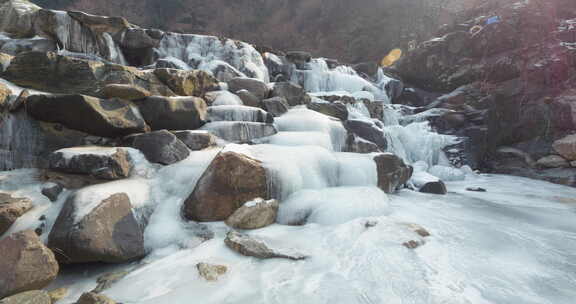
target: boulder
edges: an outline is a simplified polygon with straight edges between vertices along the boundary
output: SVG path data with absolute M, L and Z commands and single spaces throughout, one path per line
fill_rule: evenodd
M 267 201 L 261 198 L 257 198 L 246 203 L 238 209 L 225 221 L 228 226 L 239 229 L 257 229 L 265 227 L 275 223 L 279 207 L 279 202 L 273 199 Z
M 132 209 L 131 201 L 128 195 L 124 193 L 115 193 L 111 195 L 104 195 L 99 192 L 106 189 L 93 189 L 89 187 L 78 191 L 67 199 L 58 217 L 48 238 L 48 246 L 54 250 L 60 263 L 69 264 L 97 262 L 112 263 L 121 263 L 134 260 L 145 255 L 143 229 L 136 219 Z
M 259 107 L 261 99 L 260 99 L 248 90 L 244 89 L 240 90 L 235 93 L 242 101 L 244 105 L 252 107 Z
M 56 202 L 58 198 L 61 193 L 64 189 L 61 184 L 52 183 L 48 183 L 42 187 L 41 193 L 46 197 L 52 202 Z
M 224 241 L 229 248 L 243 255 L 254 257 L 260 259 L 280 258 L 294 260 L 302 260 L 306 259 L 306 256 L 296 252 L 281 251 L 271 248 L 262 240 L 234 231 L 229 231 Z
M 183 131 L 173 131 L 172 133 L 181 141 L 192 151 L 196 151 L 205 149 L 216 145 L 217 137 L 206 131 L 196 130 L 185 130 Z
M 246 106 L 236 105 L 222 105 L 218 106 L 212 106 L 208 108 L 208 119 L 213 122 L 218 121 L 240 121 L 251 122 L 266 123 L 270 124 L 274 122 L 274 118 L 273 115 L 259 108 Z
M 312 102 L 307 105 L 308 109 L 313 110 L 322 114 L 336 118 L 342 121 L 348 120 L 348 110 L 345 104 L 334 102 L 336 103 L 320 102 Z
M 386 150 L 387 146 L 387 142 L 384 136 L 384 131 L 374 123 L 369 121 L 363 120 L 347 120 L 344 124 L 348 132 L 377 145 L 381 150 Z
M 536 166 L 540 167 L 541 168 L 566 168 L 570 167 L 570 163 L 565 159 L 562 157 L 558 155 L 550 155 L 541 158 L 536 162 Z
M 84 147 L 66 148 L 53 152 L 49 158 L 50 169 L 66 173 L 92 175 L 97 178 L 112 180 L 125 178 L 129 176 L 134 166 L 127 150 L 123 148 L 86 146 Z
M 196 265 L 199 275 L 202 277 L 206 280 L 211 282 L 216 281 L 217 281 L 220 276 L 224 275 L 227 271 L 227 267 L 222 265 L 217 265 L 205 263 L 199 263 Z
M 216 156 L 199 180 L 190 196 L 185 200 L 182 211 L 185 218 L 189 220 L 200 221 L 221 221 L 225 220 L 229 217 L 246 202 L 259 197 L 268 198 L 268 192 L 266 171 L 261 162 L 246 155 L 232 151 L 223 151 Z
M 216 122 L 209 123 L 202 127 L 202 130 L 206 130 L 227 141 L 235 143 L 249 143 L 256 139 L 271 136 L 279 132 L 274 125 L 270 124 L 253 122 L 241 122 L 222 121 Z
M 443 181 L 439 180 L 435 181 L 433 181 L 425 183 L 424 185 L 420 187 L 419 192 L 425 193 L 438 194 L 443 195 L 447 193 L 447 189 Z
M 13 223 L 20 217 L 33 208 L 33 204 L 31 200 L 27 198 L 16 198 L 6 193 L 0 193 L 0 236 L 10 229 Z
M 378 69 L 379 67 L 377 63 L 375 62 L 361 62 L 363 63 L 359 63 L 352 66 L 353 68 L 358 74 L 367 76 L 370 78 L 376 78 L 378 73 Z
M 22 52 L 15 57 L 5 72 L 0 76 L 18 85 L 25 87 L 53 93 L 70 94 L 82 94 L 94 96 L 101 96 L 102 90 L 107 84 L 126 84 L 142 88 L 154 95 L 169 96 L 175 96 L 174 92 L 156 76 L 152 70 L 140 70 L 134 67 L 125 66 L 65 56 L 52 52 Z
M 299 51 L 289 51 L 291 52 L 287 52 L 285 57 L 287 60 L 295 65 L 297 69 L 306 69 L 306 64 L 310 62 L 312 58 L 312 56 L 309 52 Z
M 143 117 L 152 130 L 160 130 L 164 129 L 175 130 L 183 130 L 196 129 L 204 125 L 207 117 L 207 107 L 206 103 L 203 99 L 196 97 L 170 97 L 152 96 L 135 102 Z
M 28 230 L 13 234 L 1 240 L 0 241 L 0 251 L 2 255 L 0 262 L 0 298 L 2 298 L 27 291 L 43 289 L 51 283 L 56 277 L 59 270 L 59 266 L 53 253 L 47 248 L 33 231 Z
M 289 106 L 304 105 L 310 103 L 311 99 L 310 97 L 300 85 L 294 84 L 290 82 L 278 82 L 273 84 L 272 88 L 271 97 L 281 97 L 285 98 Z
M 553 147 L 556 152 L 566 159 L 570 161 L 572 161 L 576 160 L 576 135 L 572 134 L 574 135 L 569 135 L 558 140 L 557 140 L 553 143 Z
M 408 181 L 412 175 L 414 169 L 410 166 L 405 164 L 403 160 L 397 156 L 389 153 L 383 153 L 375 156 L 374 161 L 376 162 L 378 179 L 378 187 L 387 193 L 391 193 Z
M 269 97 L 269 89 L 266 83 L 260 80 L 251 78 L 233 78 L 228 83 L 228 88 L 231 93 L 236 93 L 242 90 L 246 90 L 254 95 L 259 101 Z
M 14 0 L 12 1 L 4 1 L 0 2 L 0 16 L 2 16 L 2 23 L 0 26 L 0 31 L 12 34 L 14 38 L 21 37 L 29 37 L 33 36 L 33 25 L 36 12 L 40 10 L 40 7 L 28 1 L 22 0 Z
M 190 152 L 184 143 L 183 143 L 173 134 L 165 130 L 161 130 L 148 133 L 130 135 L 123 139 L 122 144 L 139 150 L 143 153 L 148 161 L 153 163 L 157 163 L 165 165 L 170 165 L 180 161 L 188 157 Z
M 115 304 L 117 303 L 106 296 L 105 295 L 92 292 L 88 292 L 83 294 L 82 295 L 76 303 L 77 304 Z
M 148 128 L 146 124 L 135 107 L 129 102 L 117 99 L 106 100 L 82 95 L 32 95 L 27 100 L 27 110 L 31 116 L 38 120 L 63 124 L 67 127 L 76 130 L 99 136 L 108 137 L 117 137 L 135 133 L 145 132 Z
M 199 70 L 190 70 L 186 71 L 174 69 L 161 68 L 154 70 L 154 74 L 175 93 L 182 96 L 190 96 L 203 97 L 206 92 L 220 89 L 218 80 L 206 72 Z
M 113 98 L 117 98 L 127 100 L 135 100 L 142 99 L 146 97 L 151 96 L 151 93 L 144 89 L 133 85 L 123 84 L 107 84 L 102 90 L 102 95 L 106 98 L 110 99 Z
M 347 138 L 345 152 L 360 153 L 366 153 L 381 152 L 380 148 L 375 144 L 350 133 Z
M 49 170 L 43 170 L 40 175 L 40 180 L 47 183 L 54 184 L 62 188 L 74 190 L 83 188 L 87 186 L 104 183 L 108 180 L 99 179 L 89 175 L 71 174 L 65 173 Z
M 17 294 L 0 300 L 0 304 L 51 304 L 53 303 L 50 296 L 44 291 L 36 290 L 28 291 Z
M 273 98 L 264 99 L 261 103 L 261 107 L 269 113 L 271 113 L 273 116 L 278 117 L 287 112 L 289 108 L 288 102 L 287 102 L 286 98 L 282 97 L 271 97 Z

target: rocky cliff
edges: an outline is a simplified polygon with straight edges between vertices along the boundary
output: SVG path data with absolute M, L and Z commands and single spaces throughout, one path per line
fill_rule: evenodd
M 517 174 L 571 185 L 575 184 L 574 156 L 569 152 L 574 146 L 573 133 L 576 127 L 574 112 L 574 86 L 576 82 L 576 1 L 556 1 L 528 1 L 513 3 L 498 1 L 486 6 L 480 6 L 468 12 L 467 18 L 440 29 L 440 36 L 423 42 L 398 62 L 391 70 L 420 90 L 405 91 L 395 102 L 433 108 L 448 109 L 452 111 L 437 122 L 437 127 L 444 132 L 470 138 L 469 143 L 472 157 L 477 163 L 477 167 L 494 172 Z

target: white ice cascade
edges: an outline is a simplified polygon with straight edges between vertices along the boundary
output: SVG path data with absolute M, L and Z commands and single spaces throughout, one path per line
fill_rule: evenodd
M 388 100 L 384 87 L 382 85 L 383 78 L 375 84 L 361 77 L 357 73 L 351 66 L 341 65 L 331 69 L 325 59 L 321 58 L 313 58 L 307 65 L 307 69 L 303 70 L 294 69 L 292 73 L 292 82 L 300 84 L 307 92 L 325 92 L 344 91 L 352 94 L 362 92 L 368 92 L 372 94 L 376 100 Z
M 217 69 L 222 67 L 234 71 L 236 74 L 248 77 L 255 78 L 268 82 L 269 78 L 268 71 L 260 54 L 253 46 L 247 43 L 228 39 L 223 39 L 218 37 L 192 34 L 188 34 L 166 33 L 161 40 L 156 52 L 160 59 L 165 59 L 176 63 L 183 68 L 188 69 L 198 69 L 213 72 Z
M 53 13 L 52 17 L 55 24 L 55 30 L 60 49 L 59 53 L 63 55 L 77 55 L 83 57 L 90 56 L 94 56 L 102 58 L 111 62 L 123 65 L 128 65 L 120 47 L 113 39 L 109 33 L 102 33 L 102 37 L 97 37 L 91 30 L 73 18 L 65 11 L 50 11 Z

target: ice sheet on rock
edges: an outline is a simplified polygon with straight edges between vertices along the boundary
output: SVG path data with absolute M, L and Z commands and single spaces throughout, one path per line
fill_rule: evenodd
M 241 105 L 217 105 L 208 107 L 208 119 L 211 121 L 235 121 L 258 122 L 265 122 L 268 113 L 262 109 L 258 108 Z
M 291 132 L 320 132 L 330 136 L 332 146 L 334 151 L 340 151 L 344 148 L 347 135 L 347 132 L 340 121 L 331 118 L 323 114 L 308 109 L 304 107 L 295 107 L 283 115 L 275 119 L 275 123 L 280 132 L 286 131 Z
M 183 220 L 180 214 L 183 202 L 192 191 L 196 183 L 220 149 L 208 149 L 200 151 L 192 151 L 187 159 L 172 165 L 163 167 L 158 172 L 155 179 L 151 182 L 151 197 L 157 204 L 153 213 L 149 219 L 144 235 L 146 248 L 153 250 L 169 247 L 176 244 L 179 247 L 188 248 L 197 245 L 197 239 L 193 237 L 196 224 Z
M 34 230 L 38 228 L 42 228 L 42 233 L 41 238 L 43 242 L 47 242 L 47 237 L 64 203 L 71 191 L 64 190 L 59 196 L 57 201 L 52 202 L 41 193 L 44 184 L 40 179 L 41 172 L 36 169 L 19 169 L 17 170 L 0 172 L 0 191 L 8 193 L 14 197 L 26 197 L 32 200 L 34 207 L 18 219 L 4 235 L 5 236 L 25 230 Z M 39 220 L 43 215 L 46 220 Z M 4 237 L 0 234 L 0 239 Z
M 304 190 L 294 193 L 280 205 L 277 222 L 281 224 L 291 225 L 309 223 L 313 223 L 325 225 L 332 225 L 341 224 L 358 218 L 389 215 L 392 211 L 389 205 L 387 195 L 377 187 L 340 187 L 338 188 L 330 188 L 315 190 Z
M 330 135 L 322 132 L 316 132 L 312 131 L 304 132 L 293 132 L 283 131 L 262 140 L 263 143 L 266 143 L 283 146 L 318 146 L 324 148 L 328 150 L 332 150 L 333 146 L 332 141 Z
M 112 195 L 118 193 L 125 193 L 128 195 L 131 204 L 134 209 L 142 208 L 148 203 L 150 203 L 150 188 L 149 181 L 144 179 L 134 178 L 132 179 L 126 179 L 95 185 L 83 188 L 75 193 L 75 209 L 74 218 L 75 223 L 79 222 L 103 201 Z
M 176 58 L 184 62 L 192 68 L 204 68 L 211 72 L 213 66 L 210 62 L 217 60 L 226 62 L 246 76 L 256 78 L 265 82 L 269 81 L 268 71 L 260 54 L 253 46 L 247 43 L 228 39 L 221 39 L 217 37 L 200 35 L 188 34 L 166 33 L 161 40 L 157 52 L 160 58 Z
M 238 143 L 246 143 L 259 138 L 271 136 L 277 133 L 276 127 L 272 124 L 252 122 L 221 121 L 220 121 L 208 123 L 201 128 L 201 130 L 206 130 L 226 141 Z
M 269 189 L 273 197 L 281 200 L 289 196 L 293 193 L 305 189 L 318 189 L 345 186 L 375 186 L 377 181 L 376 166 L 370 155 L 350 153 L 334 153 L 327 149 L 316 146 L 289 146 L 267 145 L 250 146 L 254 157 L 262 161 L 268 172 Z

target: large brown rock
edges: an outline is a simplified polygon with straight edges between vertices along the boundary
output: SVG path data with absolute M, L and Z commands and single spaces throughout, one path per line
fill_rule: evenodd
M 15 198 L 8 194 L 0 192 L 0 236 L 6 232 L 18 218 L 34 207 L 31 200 L 27 198 Z
M 206 103 L 202 98 L 196 97 L 170 97 L 152 96 L 135 102 L 139 109 L 145 121 L 148 123 L 152 130 L 159 130 L 163 129 L 174 130 L 189 130 L 199 128 L 206 123 L 207 113 L 207 107 Z
M 184 130 L 182 131 L 177 131 L 171 132 L 181 141 L 192 151 L 196 151 L 205 149 L 216 145 L 217 137 L 206 131 L 196 130 Z
M 130 156 L 127 150 L 122 148 L 106 147 L 87 146 L 85 147 L 79 147 L 62 149 L 54 152 L 49 156 L 50 169 L 67 173 L 92 175 L 97 178 L 112 180 L 125 178 L 129 176 L 132 170 L 133 166 Z
M 31 95 L 27 101 L 27 108 L 30 115 L 39 120 L 63 124 L 69 128 L 81 131 L 98 136 L 111 137 L 116 137 L 123 136 L 134 133 L 138 133 L 147 131 L 148 127 L 138 112 L 134 105 L 126 101 L 118 99 L 107 100 L 83 95 Z
M 101 200 L 95 195 L 93 190 L 89 187 L 78 191 L 67 200 L 49 236 L 48 246 L 54 250 L 60 262 L 66 264 L 97 262 L 112 263 L 120 263 L 134 260 L 145 255 L 143 236 L 143 229 L 134 216 L 130 199 L 126 193 L 115 193 Z
M 256 199 L 246 203 L 238 209 L 226 220 L 226 224 L 232 228 L 243 229 L 257 229 L 265 227 L 275 223 L 279 207 L 279 202 L 273 199 L 267 201 L 261 198 Z
M 192 96 L 203 97 L 206 92 L 220 89 L 219 88 L 219 84 L 216 79 L 205 71 L 195 70 L 186 71 L 174 69 L 161 68 L 154 70 L 154 74 L 173 91 L 178 95 L 185 96 Z
M 279 82 L 273 84 L 271 93 L 271 97 L 281 97 L 285 98 L 289 106 L 294 106 L 306 104 L 310 103 L 311 99 L 310 97 L 301 86 L 294 84 L 290 82 Z
M 556 152 L 566 159 L 570 161 L 572 161 L 576 160 L 576 135 L 569 135 L 565 137 L 555 141 L 553 144 L 553 147 Z
M 187 219 L 197 221 L 224 221 L 246 202 L 259 197 L 268 198 L 266 171 L 261 162 L 246 155 L 231 151 L 225 151 L 218 154 L 199 180 L 191 195 L 185 201 L 182 209 L 184 217 Z
M 397 156 L 389 153 L 383 153 L 375 156 L 374 161 L 376 162 L 378 179 L 378 187 L 387 193 L 391 193 L 408 181 L 412 175 L 414 169 L 410 166 L 405 164 L 403 160 Z
M 14 0 L 12 1 L 4 1 L 0 2 L 0 15 L 2 22 L 0 25 L 0 32 L 6 32 L 12 34 L 14 38 L 21 38 L 33 36 L 33 24 L 37 10 L 38 12 L 41 8 L 26 0 Z
M 34 231 L 28 230 L 22 232 L 16 233 L 0 240 L 0 251 L 2 255 L 0 262 L 0 297 L 1 298 L 27 291 L 42 289 L 49 285 L 56 277 L 59 270 L 59 266 L 52 252 L 41 241 Z
M 169 96 L 175 96 L 174 92 L 156 76 L 152 70 L 140 70 L 134 67 L 125 66 L 65 56 L 52 52 L 23 52 L 16 56 L 2 76 L 18 85 L 25 87 L 53 93 L 72 94 L 82 94 L 94 96 L 102 96 L 102 89 L 109 84 L 126 84 L 142 88 L 154 95 Z
M 0 304 L 52 304 L 51 297 L 44 291 L 36 290 L 28 291 L 17 294 L 0 300 Z

